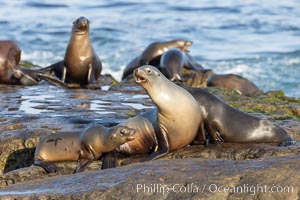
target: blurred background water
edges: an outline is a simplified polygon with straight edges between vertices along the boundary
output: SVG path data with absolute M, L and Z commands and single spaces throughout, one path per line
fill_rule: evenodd
M 9 39 L 17 41 L 22 48 L 22 60 L 26 60 L 41 66 L 46 66 L 62 59 L 70 36 L 72 22 L 80 16 L 86 16 L 91 22 L 91 37 L 93 45 L 103 62 L 103 73 L 110 73 L 119 80 L 126 64 L 137 55 L 151 42 L 181 38 L 193 41 L 194 45 L 190 48 L 192 56 L 207 68 L 211 68 L 217 73 L 233 73 L 241 75 L 252 81 L 265 91 L 283 89 L 288 96 L 300 97 L 300 1 L 294 0 L 279 1 L 275 0 L 267 0 L 263 1 L 255 0 L 188 0 L 184 1 L 170 0 L 159 1 L 155 0 L 133 0 L 129 1 L 113 0 L 91 0 L 87 1 L 73 0 L 60 1 L 56 0 L 1 0 L 0 17 L 0 40 Z

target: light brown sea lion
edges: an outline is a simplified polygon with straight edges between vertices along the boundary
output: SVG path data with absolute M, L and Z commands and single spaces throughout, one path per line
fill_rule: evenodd
M 69 42 L 65 53 L 64 60 L 54 64 L 40 71 L 43 72 L 47 71 L 54 72 L 57 77 L 61 79 L 62 82 L 69 83 L 78 83 L 84 85 L 95 83 L 98 79 L 100 75 L 102 69 L 102 65 L 101 61 L 96 53 L 93 48 L 90 40 L 89 27 L 90 21 L 84 17 L 80 17 L 74 21 Z
M 120 145 L 129 141 L 134 140 L 134 136 L 135 130 L 124 126 L 116 126 L 111 128 L 107 128 L 99 125 L 88 128 L 82 132 L 64 132 L 53 134 L 48 135 L 41 139 L 36 148 L 34 159 L 34 164 L 43 167 L 47 172 L 52 173 L 57 171 L 57 166 L 53 163 L 56 161 L 78 161 L 79 163 L 78 167 L 75 170 L 76 172 L 83 171 L 88 164 L 94 160 L 98 159 L 102 154 L 102 153 L 111 151 Z
M 117 151 L 124 154 L 131 155 L 135 155 L 146 154 L 152 152 L 157 144 L 156 136 L 155 134 L 155 130 L 152 123 L 146 118 L 141 116 L 137 116 L 120 123 L 121 126 L 126 126 L 135 130 L 136 132 L 135 136 L 135 140 L 130 141 L 121 145 L 117 147 Z
M 267 121 L 251 115 L 230 106 L 216 96 L 202 89 L 198 88 L 194 88 L 185 86 L 185 87 L 193 96 L 197 101 L 203 113 L 204 118 L 205 128 L 208 132 L 212 142 L 215 143 L 229 142 L 232 143 L 281 143 L 281 145 L 288 145 L 293 143 L 292 139 L 285 130 L 278 126 L 274 125 Z
M 146 116 L 151 119 L 151 113 L 147 112 L 129 119 L 119 124 L 119 125 L 124 126 L 131 128 L 135 130 L 135 139 L 123 144 L 118 147 L 113 151 L 104 155 L 102 168 L 104 169 L 108 168 L 112 168 L 116 166 L 116 161 L 119 153 L 129 156 L 148 154 L 153 152 L 157 144 L 157 142 L 154 125 L 156 125 L 158 121 L 153 122 L 142 116 Z
M 146 65 L 139 68 L 134 71 L 134 76 L 137 84 L 141 85 L 145 90 L 158 108 L 142 116 L 147 118 L 154 123 L 154 127 L 157 127 L 156 135 L 158 143 L 158 150 L 149 156 L 148 160 L 152 160 L 165 155 L 171 150 L 179 149 L 191 143 L 196 137 L 205 140 L 204 125 L 203 119 L 200 108 L 197 102 L 190 93 L 181 87 L 178 86 L 166 78 L 155 66 Z
M 172 81 L 182 81 L 181 75 L 183 67 L 192 70 L 204 72 L 211 71 L 210 69 L 204 69 L 201 64 L 197 63 L 187 52 L 184 52 L 176 48 L 171 48 L 162 54 L 159 67 L 163 74 Z
M 216 86 L 225 88 L 237 91 L 239 94 L 243 94 L 248 95 L 262 93 L 262 92 L 254 83 L 250 81 L 245 78 L 238 75 L 232 74 L 212 74 L 209 78 L 207 82 L 207 86 L 212 87 L 212 86 Z
M 0 84 L 22 85 L 34 85 L 38 84 L 37 80 L 30 76 L 30 73 L 33 73 L 33 71 L 24 69 L 21 69 L 18 65 L 21 59 L 21 50 L 17 44 L 16 42 L 9 40 L 5 41 L 0 41 Z
M 158 66 L 160 62 L 160 56 L 166 51 L 171 48 L 177 48 L 183 51 L 188 51 L 188 49 L 193 43 L 190 41 L 179 39 L 175 40 L 174 40 L 163 42 L 154 42 L 148 45 L 142 53 L 127 64 L 123 72 L 122 79 L 122 80 L 128 76 L 129 75 L 131 75 L 134 70 L 135 69 L 143 65 L 149 64 L 151 65 Z

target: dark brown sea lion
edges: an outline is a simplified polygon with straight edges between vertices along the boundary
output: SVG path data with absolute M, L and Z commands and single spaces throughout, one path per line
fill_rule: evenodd
M 88 128 L 82 132 L 65 132 L 53 134 L 48 135 L 41 139 L 36 148 L 34 159 L 34 164 L 43 167 L 47 172 L 52 173 L 57 171 L 57 168 L 54 162 L 59 161 L 78 161 L 79 163 L 78 167 L 76 168 L 75 172 L 83 171 L 88 164 L 94 160 L 99 158 L 102 154 L 102 153 L 111 151 L 120 145 L 132 140 L 134 140 L 134 136 L 135 130 L 124 126 L 116 126 L 111 128 L 107 128 L 99 125 Z
M 30 76 L 30 73 L 34 74 L 32 70 L 21 69 L 18 65 L 21 59 L 21 50 L 17 44 L 17 43 L 13 41 L 8 40 L 6 41 L 0 41 L 0 84 L 22 85 L 34 85 L 38 84 L 37 80 L 34 79 L 34 77 Z
M 178 86 L 166 78 L 155 66 L 146 65 L 139 68 L 134 71 L 134 76 L 137 84 L 141 85 L 145 90 L 153 101 L 157 108 L 141 116 L 145 117 L 151 121 L 157 129 L 156 134 L 158 145 L 158 150 L 150 155 L 148 160 L 152 160 L 165 155 L 171 150 L 179 149 L 191 143 L 196 137 L 205 139 L 204 126 L 203 119 L 200 108 L 197 102 L 190 93 L 181 87 Z
M 185 87 L 193 96 L 198 102 L 203 113 L 204 118 L 205 128 L 208 132 L 210 137 L 214 143 L 228 142 L 235 143 L 278 143 L 287 144 L 291 143 L 292 139 L 285 130 L 278 126 L 274 125 L 267 121 L 251 115 L 230 106 L 216 96 L 204 90 L 199 88 Z
M 102 65 L 101 61 L 96 53 L 93 48 L 90 40 L 89 27 L 90 21 L 84 17 L 81 17 L 74 21 L 69 42 L 65 53 L 64 60 L 54 64 L 40 71 L 42 72 L 49 71 L 51 72 L 54 71 L 55 75 L 60 78 L 62 82 L 69 83 L 78 83 L 84 85 L 95 83 L 98 79 L 100 75 L 102 69 Z
M 128 63 L 123 71 L 122 80 L 128 76 L 129 75 L 131 75 L 134 70 L 135 69 L 143 65 L 149 64 L 151 65 L 158 66 L 160 62 L 160 56 L 166 51 L 171 48 L 177 48 L 183 51 L 188 51 L 188 49 L 193 43 L 190 41 L 179 39 L 175 40 L 174 40 L 163 42 L 154 42 L 147 46 L 140 56 L 138 56 Z
M 254 83 L 250 81 L 245 78 L 238 75 L 232 74 L 212 74 L 209 78 L 207 82 L 207 86 L 211 87 L 212 86 L 216 86 L 225 88 L 237 91 L 240 94 L 250 95 L 251 94 L 257 94 L 262 92 Z
M 192 70 L 200 71 L 204 73 L 208 71 L 212 71 L 209 69 L 204 69 L 201 64 L 197 63 L 187 52 L 184 52 L 176 48 L 171 48 L 162 54 L 159 67 L 163 74 L 172 81 L 182 81 L 181 75 L 183 68 L 186 68 Z

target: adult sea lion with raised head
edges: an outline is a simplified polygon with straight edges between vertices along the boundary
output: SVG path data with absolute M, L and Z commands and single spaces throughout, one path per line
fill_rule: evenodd
M 97 125 L 98 126 L 93 126 L 86 129 L 82 132 L 64 132 L 53 134 L 47 135 L 41 139 L 36 148 L 34 158 L 34 164 L 42 167 L 49 173 L 58 172 L 57 167 L 53 162 L 62 161 L 78 161 L 78 165 L 75 170 L 75 172 L 79 172 L 84 170 L 92 161 L 97 159 L 105 152 L 111 151 L 120 145 L 125 143 L 134 139 L 135 130 L 124 126 L 115 126 L 111 128 L 107 128 L 103 126 Z
M 231 143 L 277 143 L 283 145 L 288 145 L 292 143 L 292 139 L 289 135 L 284 129 L 269 122 L 239 110 L 230 106 L 216 96 L 200 88 L 185 87 L 193 96 L 197 101 L 203 113 L 205 128 L 207 130 L 211 140 L 214 143 L 230 142 Z
M 148 160 L 156 159 L 167 154 L 171 150 L 179 149 L 189 144 L 197 138 L 205 141 L 204 124 L 200 108 L 197 102 L 189 92 L 167 79 L 155 66 L 145 65 L 134 71 L 134 76 L 137 84 L 143 87 L 157 107 L 158 108 L 150 110 L 150 111 L 142 116 L 147 118 L 152 121 L 157 130 L 156 133 L 156 137 L 158 142 L 157 151 L 153 152 L 149 157 Z
M 96 53 L 93 48 L 90 39 L 90 23 L 88 19 L 84 17 L 80 17 L 74 21 L 69 42 L 65 53 L 64 60 L 54 64 L 40 71 L 43 72 L 48 71 L 52 72 L 53 71 L 58 78 L 65 83 L 78 83 L 84 85 L 97 82 L 100 75 L 102 69 L 102 65 L 101 61 Z
M 38 83 L 37 77 L 30 76 L 37 74 L 33 71 L 28 69 L 23 69 L 18 66 L 21 59 L 21 50 L 17 43 L 15 41 L 7 40 L 3 40 L 5 41 L 0 41 L 0 84 L 21 85 L 37 85 Z
M 135 69 L 143 65 L 148 65 L 148 64 L 156 66 L 158 66 L 160 62 L 160 56 L 169 49 L 172 48 L 177 48 L 183 51 L 188 51 L 188 49 L 193 43 L 190 41 L 185 40 L 181 39 L 178 39 L 169 41 L 161 42 L 154 42 L 148 45 L 142 53 L 127 64 L 123 72 L 122 79 L 122 80 L 133 73 L 134 69 Z

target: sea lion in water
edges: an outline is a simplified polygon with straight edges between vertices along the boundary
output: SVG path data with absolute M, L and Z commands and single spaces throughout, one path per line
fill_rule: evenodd
M 178 86 L 166 78 L 155 66 L 146 65 L 139 68 L 134 71 L 134 76 L 137 84 L 141 85 L 143 87 L 157 107 L 148 113 L 147 113 L 142 116 L 147 118 L 154 123 L 154 127 L 157 127 L 156 135 L 158 143 L 158 150 L 149 156 L 148 160 L 152 160 L 165 155 L 171 150 L 179 149 L 191 143 L 196 137 L 201 138 L 205 137 L 203 119 L 200 108 L 197 102 L 190 93 L 181 87 Z
M 184 52 L 176 48 L 171 48 L 162 54 L 159 67 L 163 74 L 172 81 L 182 81 L 181 74 L 183 68 L 187 68 L 187 69 L 199 71 L 203 72 L 212 71 L 209 69 L 204 69 L 201 64 L 197 63 L 187 52 Z
M 126 66 L 123 72 L 122 79 L 122 80 L 126 78 L 129 74 L 130 76 L 134 70 L 135 69 L 143 65 L 148 65 L 148 64 L 156 66 L 158 66 L 160 62 L 160 56 L 166 51 L 171 48 L 177 48 L 183 51 L 188 51 L 188 49 L 193 43 L 190 41 L 179 39 L 175 40 L 174 40 L 163 42 L 154 42 L 147 46 L 143 52 L 138 56 L 129 62 Z
M 38 81 L 34 79 L 31 75 L 31 72 L 33 76 L 33 71 L 28 69 L 21 69 L 18 65 L 21 59 L 21 50 L 17 44 L 17 43 L 13 41 L 8 40 L 6 41 L 0 41 L 0 82 L 1 84 L 22 85 L 37 85 Z
M 74 21 L 69 42 L 65 53 L 64 60 L 54 64 L 40 71 L 42 72 L 49 71 L 51 72 L 54 71 L 55 75 L 60 78 L 62 82 L 67 83 L 78 83 L 84 85 L 95 83 L 98 79 L 100 75 L 102 69 L 102 65 L 101 61 L 98 56 L 95 52 L 90 41 L 89 27 L 90 21 L 84 17 L 80 17 Z
M 212 74 L 209 78 L 207 82 L 207 86 L 211 87 L 212 86 L 216 86 L 225 88 L 237 91 L 240 94 L 250 95 L 251 94 L 257 94 L 262 92 L 254 83 L 238 75 L 232 74 Z
M 82 132 L 65 132 L 53 134 L 49 134 L 41 139 L 36 148 L 34 158 L 34 164 L 43 167 L 47 172 L 52 173 L 57 171 L 57 166 L 53 163 L 56 161 L 78 161 L 79 163 L 78 167 L 74 170 L 77 172 L 82 171 L 86 168 L 88 164 L 94 160 L 98 159 L 102 154 L 102 153 L 111 151 L 120 145 L 129 141 L 134 140 L 135 130 L 124 126 L 116 126 L 111 128 L 107 128 L 99 125 L 88 128 Z
M 276 143 L 289 144 L 292 140 L 292 139 L 285 130 L 278 126 L 274 125 L 267 121 L 251 115 L 230 106 L 220 99 L 214 95 L 204 90 L 199 88 L 185 87 L 193 96 L 198 102 L 200 106 L 203 113 L 204 119 L 205 127 L 208 132 L 212 142 L 219 143 L 223 142 L 238 143 Z

